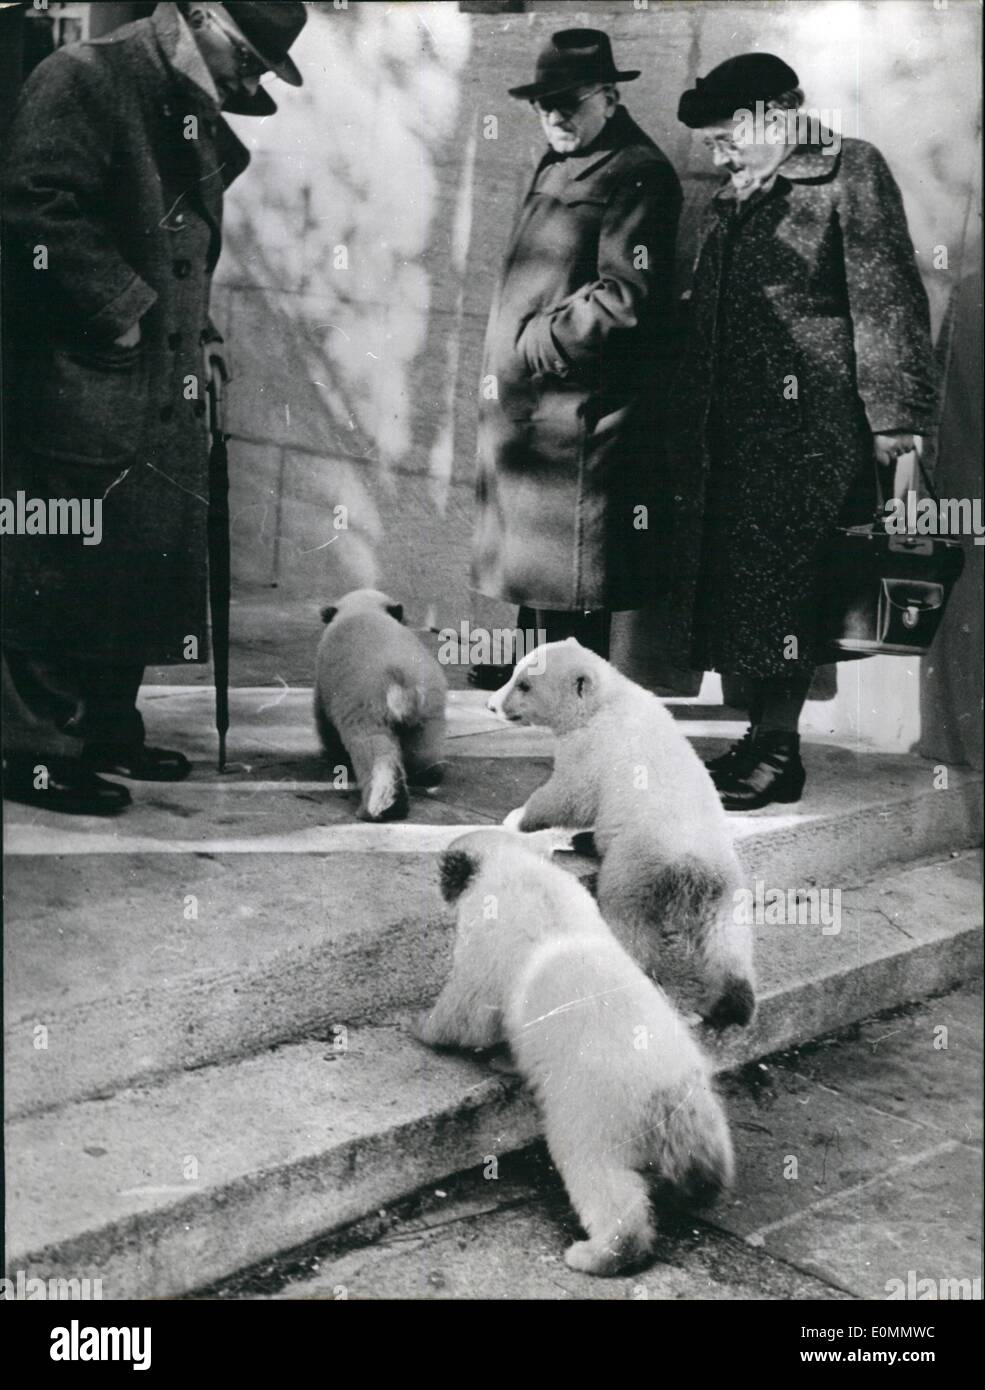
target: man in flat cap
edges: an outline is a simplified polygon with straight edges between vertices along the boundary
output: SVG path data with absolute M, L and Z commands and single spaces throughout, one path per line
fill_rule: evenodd
M 301 3 L 236 3 L 158 4 L 153 14 L 95 41 L 68 45 L 41 62 L 24 85 L 3 168 L 6 380 L 9 384 L 4 493 L 101 505 L 101 536 L 14 534 L 4 544 L 3 676 L 5 795 L 56 810 L 101 814 L 117 812 L 130 802 L 129 790 L 99 772 L 146 780 L 179 780 L 190 770 L 183 754 L 147 746 L 136 700 L 145 665 L 206 660 L 208 453 L 205 413 L 207 361 L 219 336 L 209 319 L 210 280 L 220 251 L 223 191 L 245 168 L 250 157 L 219 112 L 267 115 L 277 108 L 259 82 L 267 70 L 296 86 L 302 79 L 287 51 L 307 19 Z
M 543 629 L 549 642 L 571 635 L 605 655 L 611 611 L 641 607 L 652 594 L 651 538 L 655 435 L 665 377 L 674 246 L 680 206 L 680 184 L 668 160 L 621 105 L 617 83 L 636 79 L 640 72 L 617 69 L 607 34 L 591 28 L 557 32 L 538 56 L 535 81 L 509 93 L 532 104 L 548 144 L 514 225 L 487 329 L 480 408 L 473 583 L 480 593 L 520 604 L 519 627 Z M 503 668 L 473 668 L 474 683 L 495 686 L 504 676 Z

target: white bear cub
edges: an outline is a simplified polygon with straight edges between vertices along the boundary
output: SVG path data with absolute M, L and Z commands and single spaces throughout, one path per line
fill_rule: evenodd
M 542 835 L 524 837 L 502 829 L 481 829 L 455 839 L 441 859 L 442 893 L 458 908 L 452 972 L 432 1010 L 421 1018 L 416 1035 L 429 1045 L 486 1048 L 507 1040 L 519 1071 L 538 1097 L 548 1148 L 588 1239 L 571 1245 L 564 1256 L 570 1268 L 606 1276 L 636 1265 L 652 1253 L 656 1239 L 648 1185 L 662 1179 L 693 1199 L 706 1199 L 732 1181 L 734 1162 L 728 1126 L 706 1059 L 683 1018 L 619 945 L 590 895 L 575 876 L 548 861 Z
M 524 832 L 551 826 L 592 829 L 600 864 L 597 893 L 600 911 L 628 951 L 648 972 L 665 979 L 683 964 L 698 972 L 703 995 L 698 1007 L 713 1026 L 749 1023 L 755 1008 L 751 924 L 734 910 L 735 892 L 744 882 L 719 797 L 706 768 L 659 699 L 618 672 L 611 664 L 571 639 L 538 647 L 518 663 L 511 681 L 489 699 L 488 708 L 509 720 L 550 727 L 557 736 L 553 774 L 504 824 Z M 682 936 L 685 953 L 666 949 Z
M 359 818 L 372 821 L 404 817 L 408 810 L 407 780 L 433 786 L 441 779 L 447 685 L 442 668 L 403 624 L 403 607 L 378 590 L 356 589 L 320 611 L 326 627 L 318 648 L 314 703 L 316 723 L 327 758 L 351 762 L 361 793 Z

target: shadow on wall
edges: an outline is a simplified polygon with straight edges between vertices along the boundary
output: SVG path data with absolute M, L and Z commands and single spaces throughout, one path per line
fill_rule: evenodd
M 391 553 L 418 549 L 413 537 L 447 507 L 452 460 L 451 419 L 458 364 L 460 302 L 465 265 L 474 138 L 460 126 L 460 80 L 469 52 L 469 23 L 452 4 L 409 7 L 312 5 L 308 24 L 293 52 L 306 81 L 299 91 L 273 84 L 280 111 L 266 120 L 233 120 L 253 154 L 253 164 L 227 198 L 224 254 L 214 293 L 216 319 L 228 339 L 236 379 L 230 394 L 235 562 L 240 578 L 273 582 L 321 599 L 341 588 L 384 581 L 386 568 L 426 570 L 427 557 Z
M 537 49 L 562 20 L 557 6 L 518 14 L 463 14 L 456 3 L 366 4 L 351 0 L 346 10 L 316 4 L 294 51 L 306 81 L 300 91 L 272 83 L 281 110 L 266 121 L 232 118 L 255 161 L 227 198 L 226 245 L 215 287 L 215 318 L 227 335 L 237 378 L 232 399 L 234 558 L 238 580 L 280 584 L 292 595 L 323 601 L 351 584 L 376 582 L 399 591 L 416 623 L 436 609 L 439 624 L 504 620 L 505 606 L 488 619 L 467 588 L 476 410 L 484 326 L 506 236 L 542 143 L 538 122 L 506 89 L 532 72 Z M 632 115 L 665 150 L 683 179 L 686 201 L 679 248 L 683 279 L 694 255 L 698 213 L 715 185 L 701 138 L 676 122 L 678 94 L 723 58 L 756 48 L 778 52 L 796 67 L 808 98 L 842 133 L 870 139 L 883 151 L 904 193 L 909 222 L 938 328 L 951 286 L 960 275 L 970 181 L 979 158 L 975 109 L 980 53 L 978 5 L 970 0 L 952 0 L 943 8 L 913 0 L 651 5 L 645 10 L 593 0 L 593 21 L 609 31 L 619 63 L 643 70 L 622 92 Z M 347 507 L 347 529 L 336 529 L 335 506 Z

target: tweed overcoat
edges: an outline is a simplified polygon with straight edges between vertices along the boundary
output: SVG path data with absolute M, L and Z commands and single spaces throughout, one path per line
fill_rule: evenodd
M 590 148 L 562 159 L 549 153 L 542 159 L 515 223 L 488 323 L 480 388 L 476 523 L 472 583 L 483 594 L 546 609 L 632 608 L 643 602 L 652 585 L 654 456 L 669 346 L 665 320 L 671 306 L 671 281 L 680 197 L 678 178 L 662 153 L 620 105 Z
M 746 204 L 738 203 L 729 184 L 713 198 L 694 273 L 687 334 L 672 392 L 666 531 L 672 550 L 672 586 L 657 639 L 667 660 L 683 667 L 756 677 L 785 676 L 826 656 L 815 630 L 816 595 L 824 581 L 818 549 L 840 519 L 850 524 L 870 519 L 875 509 L 873 434 L 904 430 L 924 435 L 935 429 L 936 397 L 927 297 L 917 268 L 899 190 L 881 154 L 868 142 L 845 138 L 839 151 L 802 145 L 782 164 L 772 189 Z
M 4 496 L 23 488 L 29 497 L 103 499 L 101 545 L 83 546 L 78 537 L 9 536 L 4 546 L 4 641 L 13 648 L 135 665 L 205 659 L 208 653 L 206 612 L 208 461 L 202 344 L 216 335 L 208 316 L 210 280 L 220 249 L 223 188 L 246 167 L 249 157 L 204 89 L 185 74 L 191 36 L 173 5 L 161 5 L 150 17 L 122 27 L 103 39 L 67 46 L 47 58 L 28 77 L 10 136 L 3 175 L 5 367 L 7 403 Z M 142 341 L 131 349 L 113 343 L 139 320 Z

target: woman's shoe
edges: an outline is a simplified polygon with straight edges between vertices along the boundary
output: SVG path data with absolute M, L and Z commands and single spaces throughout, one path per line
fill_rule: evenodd
M 751 811 L 773 803 L 793 803 L 800 800 L 807 775 L 799 755 L 800 735 L 784 731 L 758 729 L 753 731 L 745 761 L 740 770 L 716 783 L 724 809 L 728 811 Z
M 752 751 L 756 729 L 751 725 L 741 739 L 731 745 L 726 752 L 704 763 L 716 787 L 721 788 L 732 778 L 748 772 L 755 764 L 757 760 L 756 756 Z

